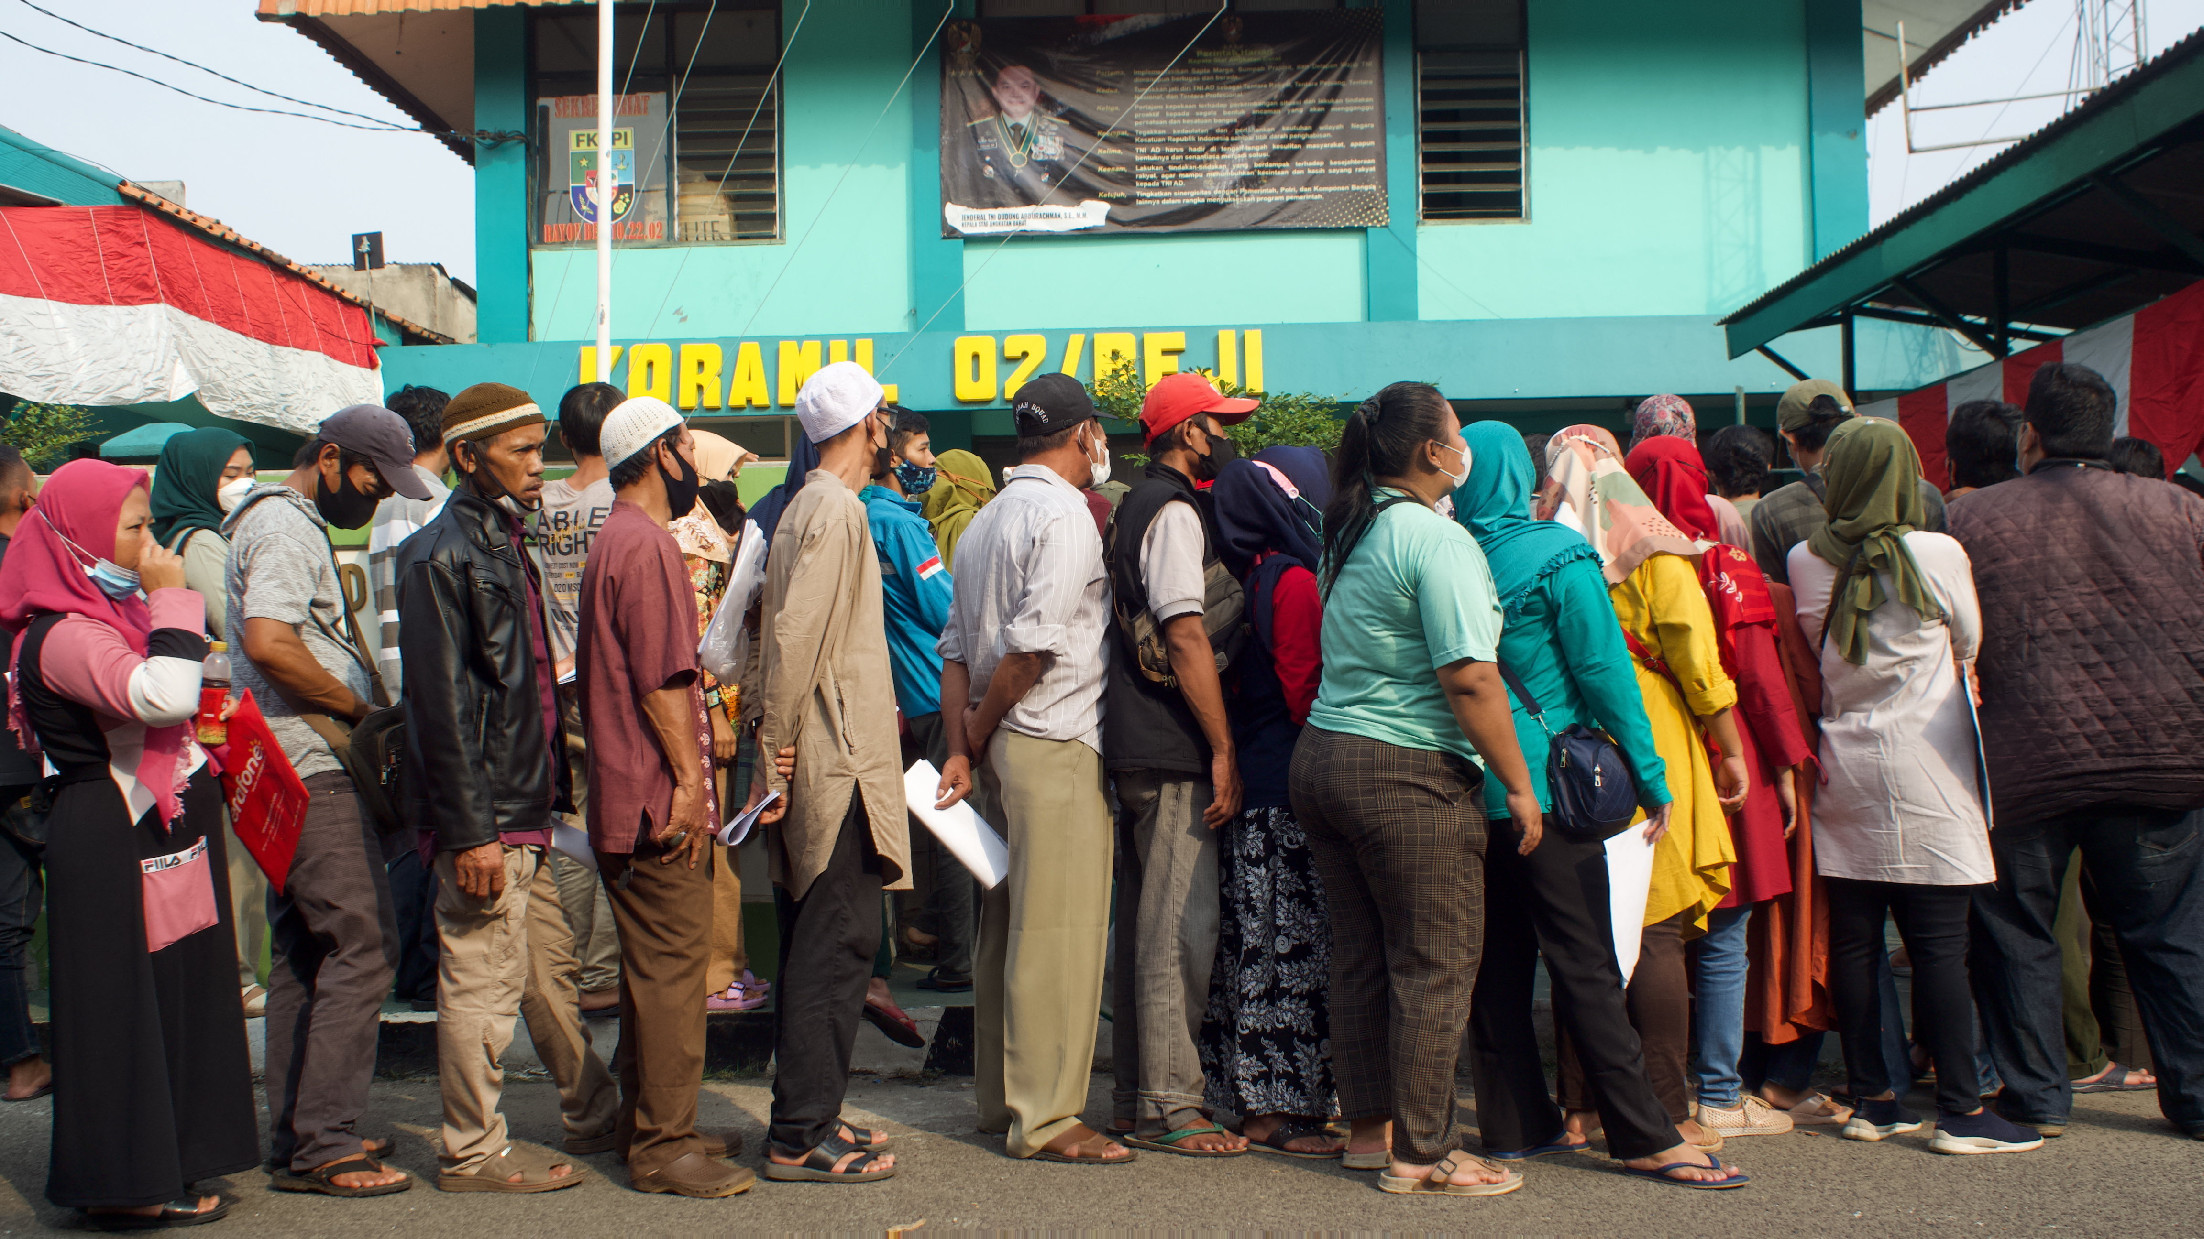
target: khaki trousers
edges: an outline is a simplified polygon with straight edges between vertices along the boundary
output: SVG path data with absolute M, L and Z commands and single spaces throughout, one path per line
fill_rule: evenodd
M 581 990 L 593 993 L 616 988 L 619 978 L 619 941 L 609 901 L 596 872 L 565 854 L 554 851 L 550 853 L 550 863 L 580 965 L 579 983 Z M 574 820 L 577 829 L 587 830 L 580 821 Z
M 737 981 L 750 964 L 743 940 L 742 891 L 738 857 L 735 850 L 715 843 L 712 847 L 714 867 L 710 953 L 705 986 L 707 995 L 722 993 Z
M 695 1126 L 705 1053 L 705 976 L 711 924 L 714 857 L 709 846 L 695 870 L 680 862 L 661 863 L 662 850 L 651 838 L 647 818 L 632 853 L 596 852 L 618 926 L 622 958 L 621 1037 L 614 1063 L 621 1095 L 616 1151 L 626 1162 L 631 1180 L 656 1172 L 684 1155 L 704 1150 Z
M 1006 1153 L 1026 1159 L 1076 1124 L 1086 1106 L 1102 989 L 1114 840 L 1099 753 L 1080 741 L 1048 741 L 998 729 L 980 771 L 983 816 L 1003 832 L 1009 848 L 1006 880 L 983 896 L 975 974 L 976 1094 L 981 1129 L 1007 1133 Z
M 609 1072 L 593 1050 L 578 1009 L 577 962 L 557 885 L 542 846 L 505 848 L 505 888 L 487 902 L 462 893 L 456 877 L 454 852 L 439 852 L 434 863 L 440 882 L 435 911 L 441 945 L 438 1029 L 439 1075 L 444 1108 L 442 1170 L 463 1173 L 510 1144 L 507 1123 L 499 1108 L 504 1075 L 500 1059 L 513 1038 L 515 1016 L 525 1015 L 534 1047 L 559 1088 L 564 1131 L 569 1136 L 595 1136 L 612 1128 L 619 1099 Z

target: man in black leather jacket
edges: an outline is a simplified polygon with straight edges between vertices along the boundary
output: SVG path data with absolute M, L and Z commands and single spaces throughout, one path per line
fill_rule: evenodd
M 438 1047 L 444 1114 L 439 1185 L 447 1190 L 541 1191 L 578 1184 L 587 1172 L 570 1156 L 511 1141 L 500 1109 L 502 1053 L 512 1038 L 515 1015 L 526 1014 L 534 1046 L 560 1088 L 566 1154 L 597 1152 L 612 1146 L 617 1097 L 609 1072 L 592 1050 L 578 1010 L 578 965 L 548 858 L 554 809 L 570 807 L 570 776 L 559 735 L 542 572 L 524 522 L 541 501 L 546 418 L 524 391 L 487 382 L 468 388 L 447 405 L 443 426 L 461 482 L 437 517 L 400 545 L 397 564 L 401 655 L 407 672 L 404 786 L 408 819 L 418 825 L 441 882 L 434 912 L 441 942 Z

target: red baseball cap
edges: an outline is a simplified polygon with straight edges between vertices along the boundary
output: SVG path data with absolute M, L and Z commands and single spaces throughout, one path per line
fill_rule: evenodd
M 1140 418 L 1145 441 L 1151 441 L 1197 414 L 1209 414 L 1222 424 L 1230 425 L 1246 420 L 1260 404 L 1256 399 L 1225 397 L 1211 381 L 1198 372 L 1175 372 L 1164 377 L 1152 387 L 1145 398 Z

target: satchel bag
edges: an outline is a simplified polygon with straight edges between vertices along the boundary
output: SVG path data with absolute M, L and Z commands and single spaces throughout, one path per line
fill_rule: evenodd
M 1603 842 L 1627 829 L 1638 811 L 1636 788 L 1623 752 L 1605 732 L 1575 722 L 1557 734 L 1547 723 L 1542 707 L 1504 663 L 1498 670 L 1509 688 L 1549 738 L 1547 774 L 1554 809 L 1549 819 L 1570 840 L 1588 843 Z
M 1218 673 L 1222 676 L 1243 648 L 1247 637 L 1247 601 L 1244 589 L 1219 560 L 1204 563 L 1202 624 L 1212 649 Z M 1172 690 L 1179 687 L 1162 630 L 1148 607 L 1128 608 L 1113 587 L 1112 602 L 1115 624 L 1141 677 Z M 1117 536 L 1116 513 L 1112 513 L 1104 540 L 1106 566 L 1115 581 Z

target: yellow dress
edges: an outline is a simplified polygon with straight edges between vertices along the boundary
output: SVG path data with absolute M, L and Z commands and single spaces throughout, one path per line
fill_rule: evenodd
M 1652 668 L 1633 651 L 1633 662 L 1658 753 L 1665 763 L 1674 806 L 1670 828 L 1656 849 L 1644 924 L 1651 925 L 1688 912 L 1687 938 L 1705 933 L 1707 913 L 1728 895 L 1736 856 L 1727 820 L 1718 801 L 1709 755 L 1694 716 L 1705 717 L 1737 704 L 1737 689 L 1722 667 L 1714 619 L 1692 562 L 1666 553 L 1649 556 L 1627 579 L 1610 587 L 1610 596 L 1622 627 L 1645 649 L 1666 664 L 1674 679 Z

